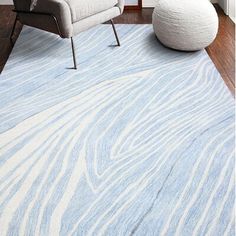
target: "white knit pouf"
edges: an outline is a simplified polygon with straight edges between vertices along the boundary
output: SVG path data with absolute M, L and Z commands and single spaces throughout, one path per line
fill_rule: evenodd
M 161 42 L 166 46 L 174 49 L 186 51 L 193 51 L 202 49 L 210 45 L 214 40 L 217 34 L 218 30 L 218 17 L 216 12 L 212 4 L 207 0 L 158 0 L 155 8 L 153 14 L 153 25 L 156 35 Z

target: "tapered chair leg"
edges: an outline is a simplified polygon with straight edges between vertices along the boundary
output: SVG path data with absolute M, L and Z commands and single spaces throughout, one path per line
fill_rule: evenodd
M 16 15 L 13 27 L 11 33 L 10 38 L 12 44 L 13 42 L 13 37 L 15 30 L 18 19 Z
M 73 37 L 71 37 L 71 44 L 73 57 L 74 67 L 73 69 L 77 70 L 77 67 L 76 56 L 74 44 Z
M 119 46 L 121 46 L 118 36 L 114 23 L 112 19 L 110 21 L 112 25 L 113 30 L 116 38 L 117 44 Z

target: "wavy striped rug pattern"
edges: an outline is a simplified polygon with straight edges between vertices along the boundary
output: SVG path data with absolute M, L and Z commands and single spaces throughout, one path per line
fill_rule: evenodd
M 142 236 L 171 235 L 234 235 L 234 190 L 235 186 L 234 173 L 234 100 L 212 62 L 205 51 L 190 53 L 177 52 L 164 48 L 155 38 L 151 25 L 116 25 L 123 45 L 119 48 L 114 47 L 115 41 L 111 26 L 102 25 L 81 34 L 75 38 L 79 63 L 78 71 L 65 69 L 73 65 L 71 55 L 70 42 L 50 34 L 27 27 L 23 30 L 0 78 L 0 235 L 56 236 L 60 235 L 97 236 L 104 235 L 115 236 L 138 235 Z

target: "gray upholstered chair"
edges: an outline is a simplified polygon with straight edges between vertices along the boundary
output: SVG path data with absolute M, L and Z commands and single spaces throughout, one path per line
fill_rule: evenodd
M 124 0 L 31 0 L 14 0 L 15 11 L 17 14 L 11 36 L 11 40 L 14 33 L 15 26 L 18 20 L 23 24 L 47 31 L 53 33 L 58 34 L 62 38 L 67 38 L 71 39 L 72 51 L 73 54 L 74 68 L 77 69 L 75 50 L 74 46 L 73 37 L 79 33 L 88 29 L 98 24 L 110 21 L 112 25 L 118 45 L 119 47 L 120 44 L 113 21 L 112 19 L 122 14 L 124 7 Z

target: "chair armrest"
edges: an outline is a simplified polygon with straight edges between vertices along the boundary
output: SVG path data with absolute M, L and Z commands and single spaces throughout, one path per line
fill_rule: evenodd
M 32 11 L 33 12 L 40 12 L 47 13 L 52 15 L 57 19 L 60 30 L 62 35 L 61 36 L 65 38 L 67 38 L 72 37 L 73 33 L 72 19 L 71 12 L 69 6 L 66 1 L 62 0 L 38 0 L 37 4 L 34 7 Z
M 123 13 L 124 7 L 124 0 L 118 0 L 118 4 L 117 5 L 120 9 L 121 15 Z

